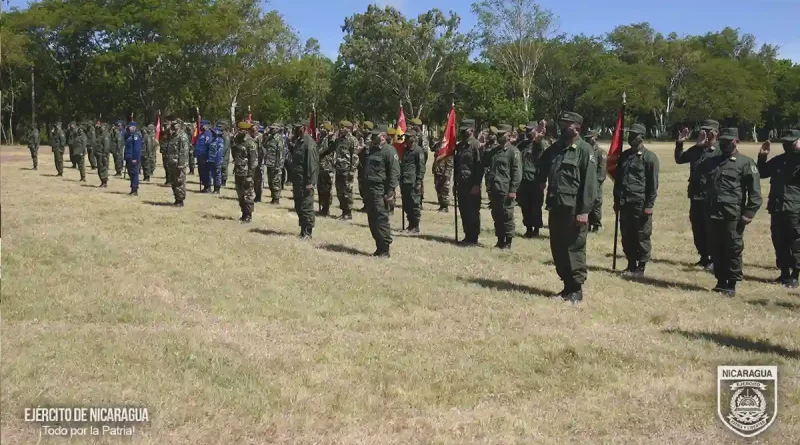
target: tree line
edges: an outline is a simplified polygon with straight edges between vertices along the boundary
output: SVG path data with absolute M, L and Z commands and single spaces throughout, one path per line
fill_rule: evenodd
M 154 122 L 158 113 L 192 119 L 197 113 L 212 118 L 242 119 L 252 109 L 253 118 L 265 122 L 292 122 L 308 116 L 313 107 L 320 121 L 346 119 L 394 122 L 401 103 L 407 115 L 434 124 L 443 122 L 452 103 L 461 116 L 469 116 L 481 123 L 520 123 L 556 116 L 566 109 L 584 114 L 587 127 L 613 127 L 623 92 L 627 94 L 626 120 L 644 122 L 652 138 L 672 138 L 677 127 L 712 118 L 758 140 L 800 123 L 800 65 L 778 58 L 779 48 L 768 44 L 758 45 L 754 36 L 729 28 L 691 36 L 657 33 L 649 23 L 622 24 L 603 36 L 571 35 L 559 31 L 558 17 L 532 0 L 479 0 L 470 6 L 478 21 L 473 30 L 462 31 L 460 14 L 432 9 L 415 17 L 407 17 L 395 8 L 372 5 L 342 22 L 343 38 L 336 61 L 323 55 L 314 37 L 303 42 L 278 11 L 266 9 L 259 0 L 44 0 L 31 3 L 27 9 L 5 11 L 0 18 L 0 105 L 3 142 L 21 134 L 33 121 L 45 124 L 62 121 L 133 119 L 145 123 Z

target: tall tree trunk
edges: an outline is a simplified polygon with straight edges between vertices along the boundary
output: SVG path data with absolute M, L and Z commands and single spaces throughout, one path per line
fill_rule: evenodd
M 752 133 L 753 141 L 756 143 L 758 143 L 758 138 L 756 126 L 754 123 Z
M 35 71 L 33 63 L 31 66 L 31 125 L 34 125 L 36 121 L 35 104 Z
M 236 98 L 235 96 L 231 101 L 230 106 L 230 111 L 229 109 L 230 115 L 230 119 L 231 125 L 234 129 L 236 125 L 235 112 L 237 103 Z
M 9 133 L 10 145 L 14 145 L 13 123 L 13 119 L 15 96 L 13 86 L 13 79 L 12 77 L 11 89 L 10 87 L 11 93 L 11 105 L 9 117 Z

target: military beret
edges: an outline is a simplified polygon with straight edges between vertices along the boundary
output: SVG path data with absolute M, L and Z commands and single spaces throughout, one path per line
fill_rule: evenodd
M 322 126 L 325 130 L 329 131 L 333 129 L 332 123 L 328 121 L 324 121 L 322 125 Z
M 724 139 L 731 140 L 738 139 L 739 135 L 738 132 L 738 128 L 734 127 L 730 127 L 721 129 L 719 137 L 719 139 Z
M 631 127 L 625 130 L 628 131 L 626 132 L 637 134 L 645 135 L 646 133 L 646 127 L 641 124 L 638 123 L 631 125 Z
M 354 127 L 353 126 L 353 123 L 347 120 L 341 120 L 339 124 L 340 124 L 341 127 L 350 128 Z
M 386 131 L 387 134 L 389 135 L 393 135 L 397 134 L 397 130 L 394 128 L 388 128 Z
M 598 136 L 599 134 L 597 130 L 592 130 L 590 129 L 585 133 L 584 138 L 590 138 Z
M 475 128 L 475 120 L 473 119 L 462 119 L 460 125 L 461 129 Z
M 719 131 L 719 122 L 715 120 L 711 120 L 710 119 L 702 121 L 700 129 L 703 130 L 714 130 Z
M 794 142 L 800 139 L 800 130 L 796 129 L 791 129 L 786 131 L 781 139 L 782 141 L 787 142 Z
M 136 122 L 134 121 L 135 122 L 130 122 L 126 125 L 129 127 L 136 127 L 138 126 Z
M 580 124 L 584 123 L 583 122 L 583 117 L 579 114 L 574 112 L 566 111 L 561 114 L 559 120 L 563 121 L 572 122 Z
M 497 133 L 499 130 L 494 126 L 490 126 L 488 129 L 489 132 L 492 133 Z
M 373 122 L 369 121 L 364 121 L 363 124 L 364 128 L 371 130 L 375 127 L 375 124 Z
M 423 122 L 418 118 L 414 118 L 409 121 L 409 122 L 414 125 L 419 125 L 419 126 L 423 125 Z
M 244 121 L 240 121 L 239 123 L 238 121 L 237 127 L 240 129 L 250 129 L 252 126 L 252 124 L 248 122 Z

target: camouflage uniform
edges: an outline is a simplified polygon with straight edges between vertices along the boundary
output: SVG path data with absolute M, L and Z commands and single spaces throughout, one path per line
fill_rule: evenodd
M 34 125 L 32 128 L 28 145 L 33 163 L 33 170 L 38 170 L 38 153 L 40 141 L 40 134 L 38 128 Z
M 337 142 L 334 157 L 334 166 L 336 170 L 335 183 L 338 198 L 342 212 L 341 219 L 351 219 L 351 215 L 353 202 L 353 184 L 358 165 L 357 148 L 358 141 L 349 133 L 344 136 L 339 138 Z
M 88 156 L 91 169 L 94 170 L 96 169 L 96 159 L 94 154 L 95 150 L 96 140 L 96 135 L 94 125 L 87 123 L 85 128 L 86 142 L 86 153 Z
M 332 191 L 334 184 L 335 168 L 334 170 L 333 156 L 337 142 L 332 135 L 328 134 L 318 143 L 319 161 L 319 168 L 318 189 L 319 201 L 321 209 L 320 212 L 322 216 L 328 216 L 331 203 L 332 203 Z
M 77 127 L 73 141 L 74 158 L 80 173 L 80 182 L 85 182 L 85 158 L 87 142 L 87 138 L 83 128 Z
M 448 212 L 450 202 L 451 184 L 454 165 L 454 160 L 453 156 L 448 156 L 442 159 L 436 159 L 433 164 L 432 168 L 432 172 L 434 176 L 434 183 L 439 205 L 440 206 L 439 211 Z
M 69 161 L 72 163 L 71 168 L 77 168 L 77 160 L 75 154 L 75 147 L 77 132 L 74 121 L 68 125 L 66 132 L 66 139 L 68 148 L 69 156 Z
M 271 130 L 276 132 L 269 135 L 266 142 L 266 149 L 264 155 L 264 164 L 267 170 L 267 178 L 272 198 L 271 203 L 278 204 L 280 200 L 282 188 L 282 173 L 284 165 L 285 151 L 283 136 L 275 125 Z
M 231 152 L 231 157 L 233 158 L 234 170 L 237 194 L 242 215 L 240 221 L 245 223 L 250 222 L 254 208 L 254 186 L 253 181 L 255 174 L 255 170 L 259 167 L 258 150 L 257 144 L 254 138 L 244 131 L 241 131 L 235 135 Z
M 257 133 L 253 139 L 257 148 L 257 158 L 258 162 L 257 166 L 253 172 L 253 184 L 255 197 L 253 202 L 261 202 L 264 182 L 264 159 L 266 148 L 264 141 L 264 135 L 261 133 Z
M 190 150 L 191 144 L 189 138 L 183 128 L 183 123 L 179 121 L 172 124 L 176 127 L 175 132 L 171 136 L 166 151 L 166 163 L 168 167 L 168 176 L 170 180 L 175 198 L 175 205 L 182 207 L 186 196 L 186 189 L 185 185 L 186 177 L 186 168 L 188 160 L 191 155 Z
M 226 186 L 227 182 L 229 168 L 231 147 L 231 139 L 229 131 L 226 124 L 223 127 L 223 138 L 224 146 L 222 168 L 221 177 L 222 175 L 222 187 Z
M 57 123 L 52 132 L 51 141 L 51 145 L 54 157 L 54 161 L 58 176 L 63 176 L 63 157 L 66 141 L 65 135 L 61 127 L 61 122 Z
M 123 154 L 124 146 L 124 141 L 122 128 L 118 127 L 121 123 L 111 129 L 112 153 L 114 158 L 115 174 L 114 176 L 121 176 L 124 162 Z
M 101 187 L 107 188 L 109 159 L 109 155 L 111 148 L 110 134 L 109 133 L 107 124 L 102 124 L 100 128 L 100 132 L 97 138 L 97 146 L 95 150 L 95 155 L 97 160 L 98 174 L 101 181 Z

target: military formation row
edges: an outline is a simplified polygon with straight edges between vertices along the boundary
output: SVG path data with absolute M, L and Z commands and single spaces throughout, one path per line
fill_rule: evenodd
M 548 212 L 551 254 L 564 288 L 559 294 L 565 301 L 581 302 L 587 273 L 585 252 L 588 232 L 601 229 L 602 189 L 607 170 L 614 181 L 614 209 L 619 215 L 623 251 L 628 263 L 624 275 L 643 276 L 651 254 L 652 217 L 658 192 L 659 158 L 643 144 L 646 128 L 638 123 L 627 129 L 629 147 L 607 165 L 608 155 L 596 144 L 597 133 L 590 130 L 581 135 L 583 118 L 578 113 L 566 112 L 559 117 L 560 137 L 554 141 L 547 140 L 544 122 L 530 122 L 518 130 L 502 123 L 476 135 L 474 120 L 461 120 L 460 137 L 453 156 L 438 156 L 432 167 L 441 212 L 449 211 L 451 177 L 465 237 L 458 243 L 467 247 L 479 244 L 482 186 L 486 188 L 499 249 L 510 249 L 515 232 L 514 208 L 521 207 L 526 238 L 537 237 L 543 224 L 543 206 Z M 329 215 L 335 186 L 344 221 L 352 218 L 353 188 L 356 178 L 376 247 L 375 256 L 388 256 L 392 239 L 389 217 L 395 205 L 395 189 L 400 185 L 404 218 L 408 218 L 410 232 L 419 233 L 424 174 L 429 149 L 436 153 L 441 145 L 423 138 L 421 122 L 412 122 L 413 127 L 393 140 L 402 144 L 402 158 L 391 143 L 393 128 L 366 122 L 355 128 L 351 122 L 341 120 L 337 134 L 329 121 L 321 126 L 317 140 L 309 134 L 308 123 L 263 126 L 241 121 L 233 135 L 224 121 L 213 126 L 202 120 L 193 145 L 191 127 L 176 119 L 165 123 L 160 145 L 168 184 L 172 184 L 176 206 L 184 206 L 186 167 L 193 173 L 195 157 L 204 193 L 217 193 L 226 182 L 228 159 L 232 159 L 243 223 L 250 222 L 255 202 L 260 202 L 265 169 L 273 204 L 279 203 L 284 181 L 291 181 L 301 238 L 310 239 L 315 225 L 314 196 L 318 189 L 321 215 Z M 757 163 L 737 151 L 738 131 L 709 120 L 702 124 L 697 143 L 687 150 L 682 149 L 689 130 L 682 131 L 675 150 L 675 162 L 690 164 L 689 193 L 692 230 L 700 261 L 696 264 L 713 271 L 718 281 L 713 290 L 732 297 L 742 276 L 743 232 L 761 206 L 760 177 L 771 177 L 772 186 L 769 201 L 776 262 L 782 274 L 778 281 L 789 287 L 797 287 L 800 262 L 800 130 L 790 130 L 782 139 L 786 153 L 767 161 L 769 143 L 764 144 Z M 140 168 L 148 179 L 154 165 L 153 155 L 158 146 L 152 126 L 141 133 L 130 123 L 113 147 L 124 147 L 122 157 L 131 178 L 131 194 L 137 194 Z M 107 183 L 102 171 L 111 143 L 107 128 L 99 123 L 95 155 L 102 183 Z M 82 154 L 83 129 L 71 125 L 75 134 L 71 154 Z M 52 150 L 63 152 L 63 134 L 57 126 Z

